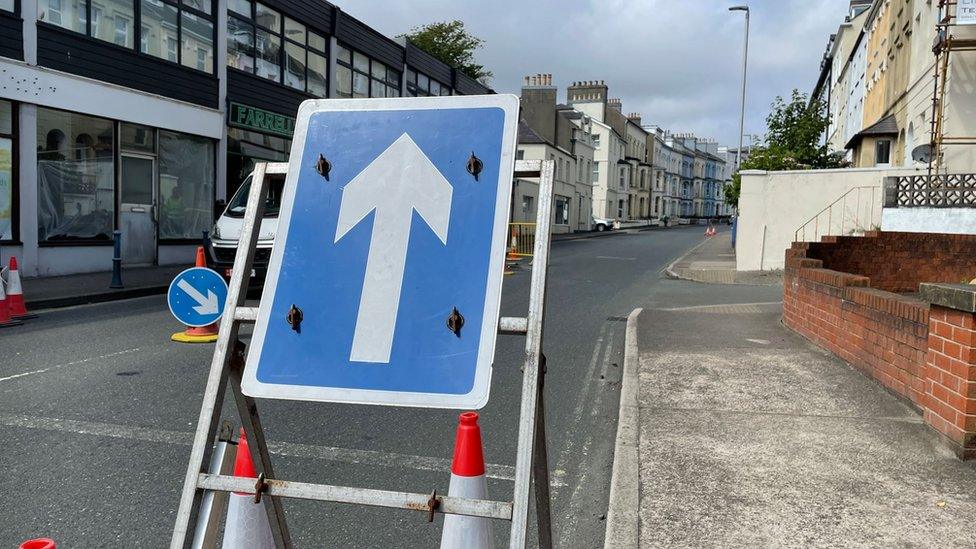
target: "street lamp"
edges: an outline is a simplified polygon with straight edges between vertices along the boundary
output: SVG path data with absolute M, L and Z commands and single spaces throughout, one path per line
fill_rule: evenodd
M 739 171 L 741 164 L 741 150 L 743 145 L 744 125 L 745 100 L 746 94 L 746 79 L 748 52 L 749 28 L 750 11 L 748 5 L 730 6 L 729 11 L 745 11 L 745 33 L 743 57 L 742 82 L 739 142 L 736 157 L 736 170 Z

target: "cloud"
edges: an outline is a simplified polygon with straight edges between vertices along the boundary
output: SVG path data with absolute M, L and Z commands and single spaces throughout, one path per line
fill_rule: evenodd
M 494 72 L 493 87 L 500 92 L 518 93 L 524 75 L 551 72 L 563 98 L 566 86 L 574 80 L 606 80 L 612 97 L 622 98 L 624 112 L 640 112 L 644 121 L 677 131 L 692 131 L 702 136 L 717 138 L 723 144 L 736 145 L 738 134 L 744 18 L 741 12 L 729 13 L 727 7 L 739 2 L 751 5 L 751 21 L 745 133 L 763 134 L 769 105 L 776 95 L 788 96 L 794 87 L 809 93 L 818 76 L 819 62 L 830 34 L 836 31 L 846 12 L 849 0 L 547 0 L 478 2 L 457 0 L 414 0 L 394 3 L 387 0 L 356 0 L 354 4 L 339 7 L 391 37 L 430 22 L 459 19 L 487 44 L 477 55 L 478 61 Z

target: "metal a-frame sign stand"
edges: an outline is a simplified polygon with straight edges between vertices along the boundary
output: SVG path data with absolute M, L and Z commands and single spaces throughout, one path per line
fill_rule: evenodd
M 255 167 L 225 310 L 221 323 L 189 461 L 170 549 L 185 549 L 192 546 L 194 530 L 205 494 L 219 492 L 255 493 L 255 501 L 263 501 L 269 517 L 273 536 L 278 548 L 292 548 L 282 501 L 285 497 L 421 511 L 431 522 L 435 513 L 455 514 L 511 521 L 510 548 L 526 547 L 530 485 L 534 483 L 539 546 L 545 549 L 552 547 L 549 478 L 543 392 L 545 361 L 542 351 L 553 190 L 554 161 L 515 161 L 515 178 L 539 178 L 539 203 L 528 313 L 527 317 L 500 317 L 499 334 L 524 335 L 526 339 L 513 497 L 511 501 L 482 500 L 445 496 L 435 493 L 413 493 L 297 482 L 276 479 L 255 400 L 241 393 L 241 384 L 246 348 L 238 338 L 240 326 L 257 320 L 258 308 L 244 306 L 247 290 L 245 273 L 250 273 L 264 211 L 268 174 L 287 174 L 288 163 L 258 163 Z M 220 414 L 228 381 L 254 458 L 257 480 L 208 472 L 220 421 Z

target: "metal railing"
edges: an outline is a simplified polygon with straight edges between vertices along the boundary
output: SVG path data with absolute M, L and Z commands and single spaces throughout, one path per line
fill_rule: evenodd
M 961 208 L 976 208 L 976 174 L 934 174 L 932 175 L 917 175 L 895 176 L 885 178 L 885 193 L 884 208 L 910 207 Z
M 850 189 L 832 202 L 802 225 L 795 230 L 794 241 L 818 241 L 822 236 L 835 235 L 857 235 L 880 225 L 881 208 L 875 204 L 875 195 L 881 191 L 877 186 L 858 186 Z M 854 209 L 850 208 L 853 202 Z
M 536 223 L 509 223 L 509 241 L 506 247 L 509 253 L 522 257 L 532 257 L 535 244 L 536 228 Z

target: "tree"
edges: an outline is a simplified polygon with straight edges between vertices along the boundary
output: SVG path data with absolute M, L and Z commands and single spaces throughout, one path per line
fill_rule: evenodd
M 766 120 L 768 132 L 763 140 L 763 144 L 750 149 L 748 158 L 741 163 L 740 170 L 754 169 L 772 171 L 838 168 L 846 165 L 842 155 L 831 151 L 821 139 L 829 124 L 822 100 L 818 99 L 808 102 L 807 95 L 794 89 L 788 102 L 778 95 L 771 105 L 771 111 Z M 733 182 L 725 187 L 725 201 L 732 206 L 738 205 L 741 183 L 740 175 L 733 174 Z
M 463 22 L 458 20 L 447 22 L 437 22 L 413 28 L 406 36 L 413 44 L 447 64 L 460 70 L 468 76 L 482 83 L 487 85 L 494 74 L 483 66 L 475 62 L 474 52 L 483 46 L 484 41 L 472 35 L 467 31 Z

